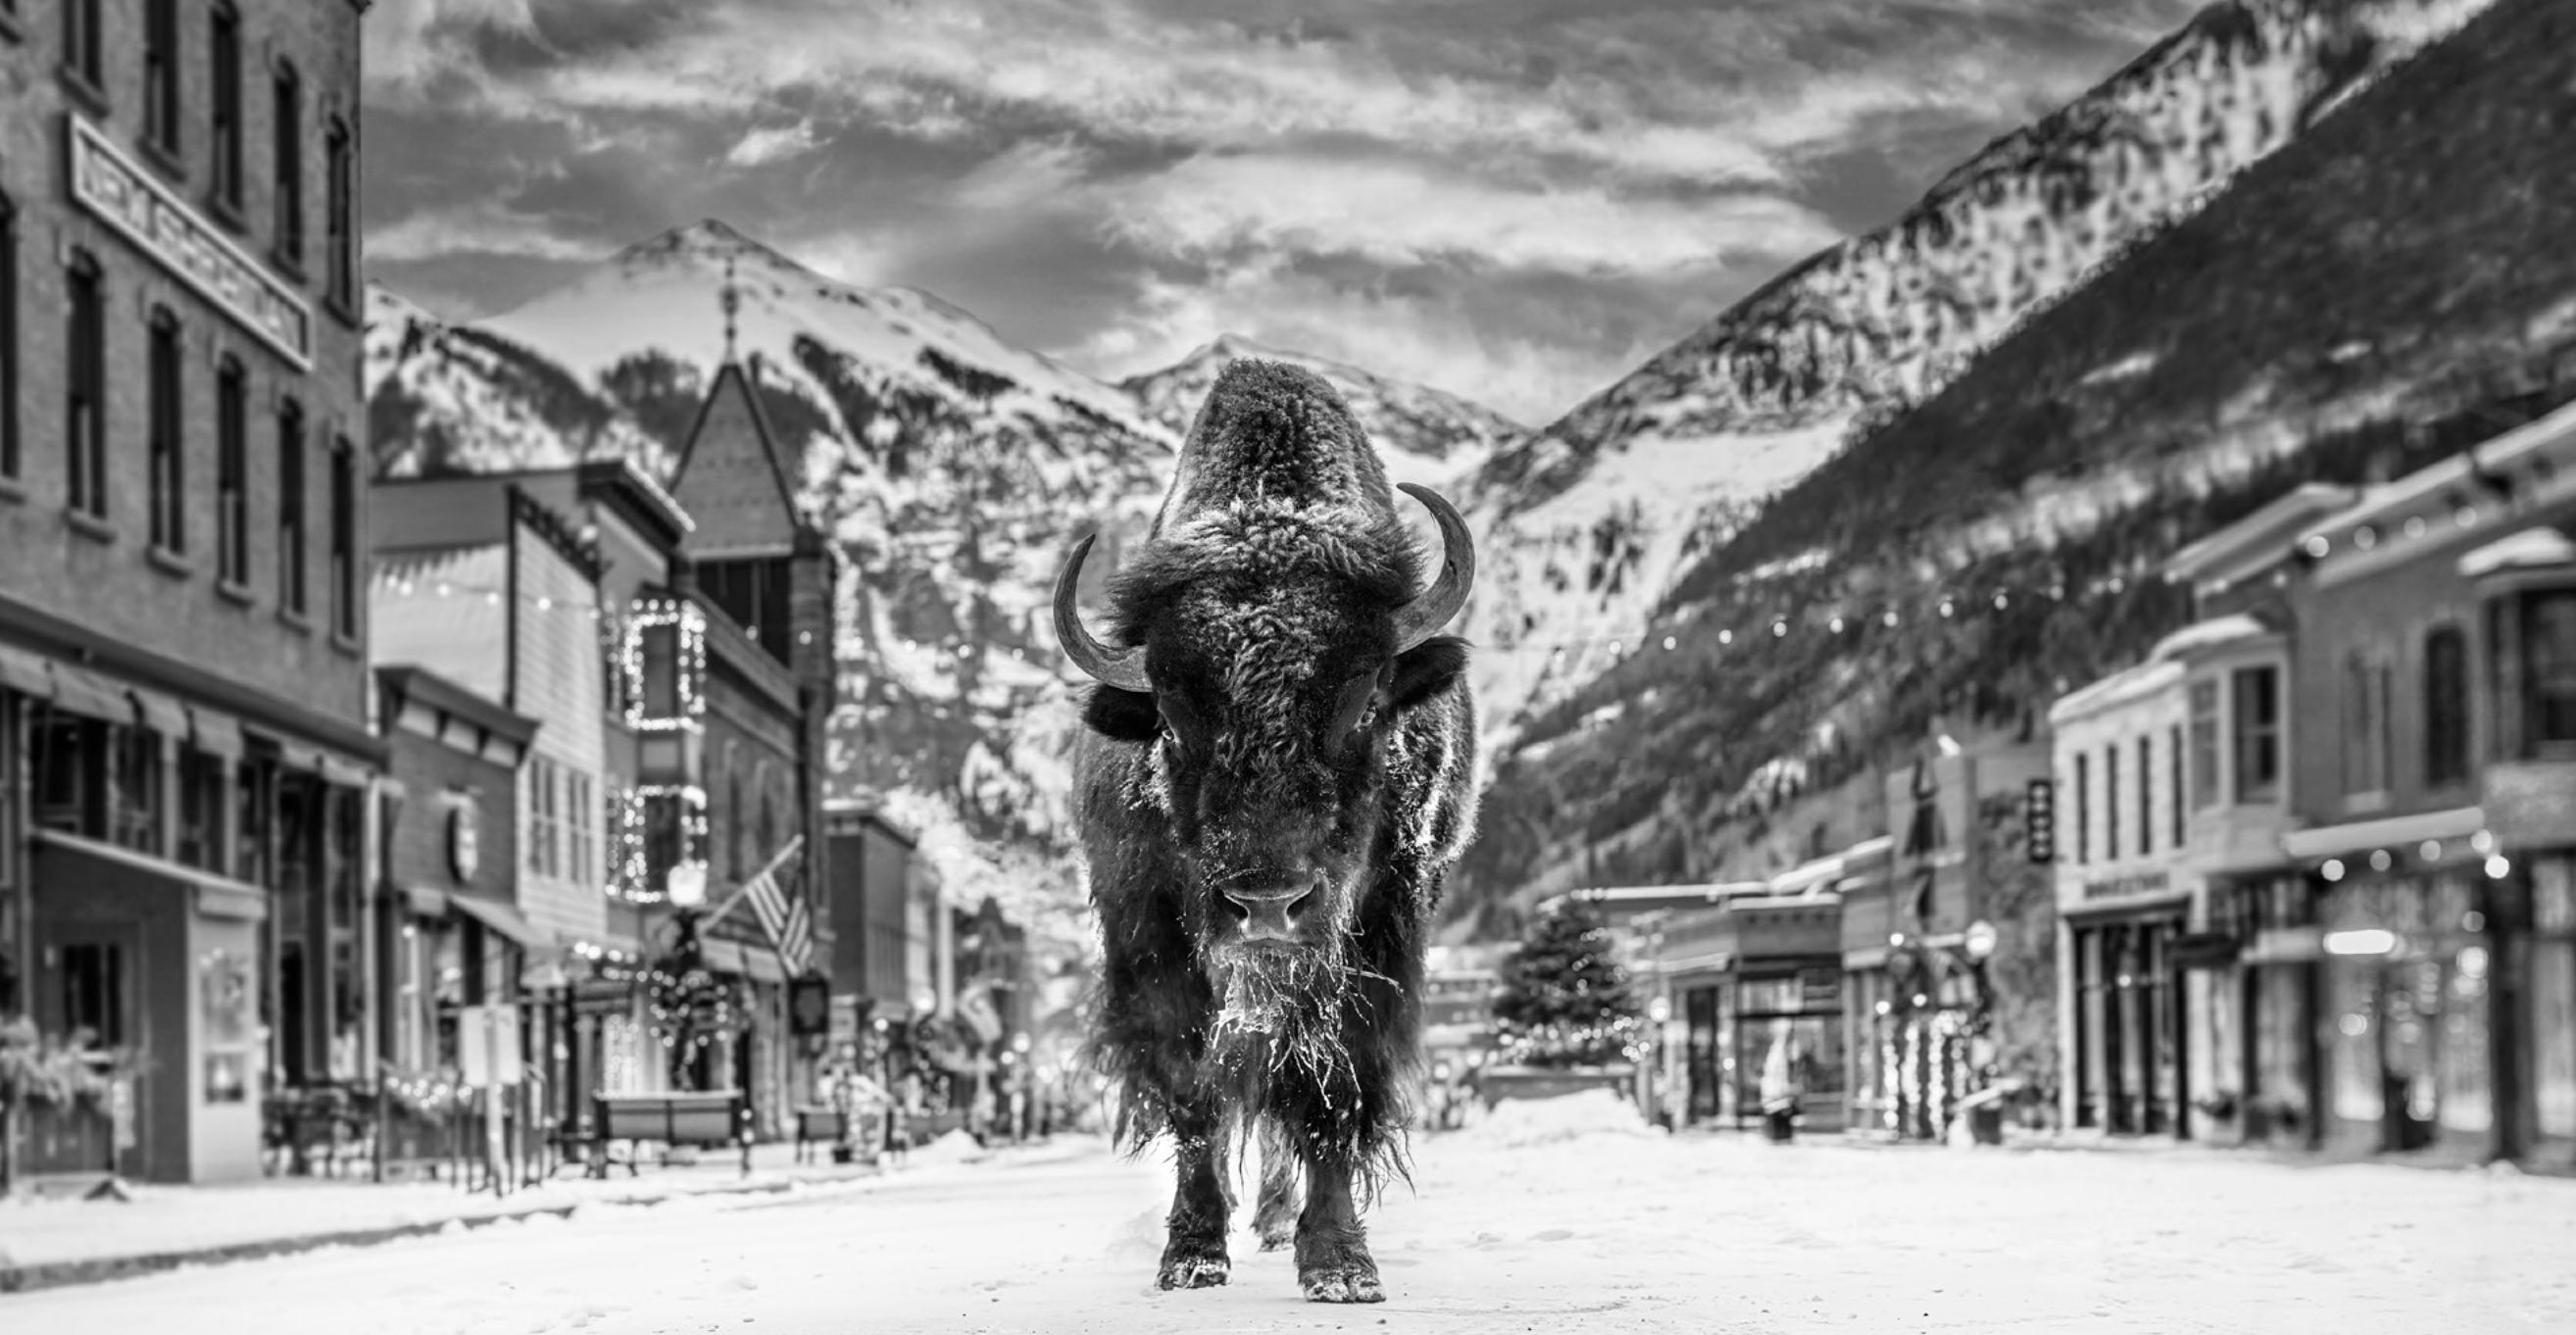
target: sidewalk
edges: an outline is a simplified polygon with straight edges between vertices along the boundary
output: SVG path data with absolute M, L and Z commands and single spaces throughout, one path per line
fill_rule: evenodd
M 498 1197 L 488 1189 L 470 1195 L 451 1183 L 370 1183 L 363 1179 L 275 1178 L 224 1186 L 168 1187 L 129 1184 L 132 1201 L 0 1200 L 0 1294 L 123 1278 L 178 1268 L 288 1254 L 325 1247 L 363 1245 L 544 1215 L 571 1219 L 577 1211 L 649 1206 L 676 1199 L 782 1192 L 854 1182 L 882 1175 L 871 1165 L 833 1165 L 824 1149 L 808 1164 L 796 1165 L 791 1143 L 755 1146 L 752 1174 L 743 1176 L 738 1154 L 703 1155 L 695 1166 L 642 1168 L 640 1175 L 587 1179 L 575 1168 L 546 1183 Z M 916 1149 L 896 1174 L 936 1164 L 972 1162 L 1024 1152 L 1005 1149 L 970 1155 L 936 1145 Z

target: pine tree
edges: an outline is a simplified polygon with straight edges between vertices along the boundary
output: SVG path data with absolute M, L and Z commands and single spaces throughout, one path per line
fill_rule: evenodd
M 1638 1012 L 1609 931 L 1587 909 L 1566 901 L 1540 913 L 1530 923 L 1519 947 L 1504 959 L 1492 1012 L 1513 1059 L 1534 1066 L 1592 1065 L 1618 1061 L 1633 1038 Z

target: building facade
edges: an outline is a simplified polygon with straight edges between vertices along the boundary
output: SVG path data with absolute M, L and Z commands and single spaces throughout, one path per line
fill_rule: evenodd
M 422 668 L 379 668 L 377 701 L 399 800 L 388 808 L 384 868 L 392 899 L 373 944 L 380 987 L 374 1010 L 387 1099 L 378 1127 L 382 1158 L 391 1165 L 437 1160 L 466 1147 L 455 1142 L 456 1078 L 464 1062 L 459 1018 L 462 1007 L 522 1004 L 524 983 L 553 955 L 551 940 L 533 927 L 519 907 L 521 780 L 541 724 Z M 521 1052 L 538 1052 L 553 1039 L 543 1006 L 522 1011 Z M 503 1112 L 522 1124 L 540 1120 L 551 1109 L 503 1103 Z
M 509 1004 L 521 1007 L 522 1045 L 544 1097 L 520 1114 L 531 1134 L 552 1135 L 579 1124 L 581 1091 L 594 1087 L 608 1061 L 596 1037 L 583 1033 L 570 989 L 575 968 L 607 938 L 606 682 L 599 651 L 603 560 L 597 543 L 508 475 L 469 478 L 381 480 L 370 493 L 376 542 L 371 590 L 380 680 L 405 685 L 409 710 L 429 691 L 446 717 L 465 717 L 465 707 L 438 687 L 539 725 L 517 751 L 506 821 L 512 857 L 489 868 L 479 894 L 433 896 L 404 882 L 400 930 L 417 942 L 455 941 L 475 961 L 463 995 L 429 948 L 395 952 L 378 994 L 394 1007 L 408 994 L 442 995 L 442 1023 L 452 1026 L 457 1005 Z M 421 723 L 387 701 L 388 725 Z M 410 803 L 440 799 L 407 793 L 406 823 L 426 817 Z
M 2576 552 L 2563 527 L 2576 518 L 2576 408 L 2563 410 L 2363 496 L 2356 505 L 2310 528 L 2298 545 L 2307 577 L 2291 584 L 2299 628 L 2293 659 L 2300 726 L 2333 743 L 2298 750 L 2296 807 L 2303 821 L 2283 842 L 2308 882 L 2307 916 L 2320 948 L 2315 974 L 2317 1141 L 2333 1152 L 2393 1152 L 2471 1160 L 2510 1156 L 2563 1163 L 2576 1139 L 2576 1015 L 2570 1015 L 2566 851 L 2576 839 Z
M 2201 881 L 2188 864 L 2185 667 L 2160 648 L 2146 661 L 2063 697 L 2049 710 L 2062 855 L 2056 866 L 2061 1125 L 2124 1134 L 2183 1135 L 2187 1129 L 2191 1085 L 2180 944 L 2195 924 Z
M 1845 1120 L 1846 1029 L 1841 996 L 1840 900 L 1831 888 L 1835 878 L 1810 866 L 1792 870 L 1769 893 L 1731 898 L 1719 906 L 1672 914 L 1655 935 L 1654 978 L 1681 1038 L 1678 1078 L 1669 1092 L 1681 1123 L 1747 1126 L 1762 1115 L 1765 1065 L 1783 1062 L 1800 1097 L 1803 1125 L 1812 1130 L 1840 1130 Z
M 2178 552 L 2166 565 L 2167 579 L 2190 586 L 2194 624 L 2167 641 L 2163 656 L 2182 665 L 2188 727 L 2186 868 L 2203 886 L 2194 933 L 2181 942 L 2192 1136 L 2214 1142 L 2304 1144 L 2315 1123 L 2311 988 L 2319 950 L 2306 915 L 2307 885 L 2281 844 L 2292 823 L 2293 749 L 2305 742 L 2290 704 L 2290 639 L 2295 634 L 2292 553 L 2306 528 L 2354 502 L 2351 488 L 2310 483 Z
M 363 1018 L 373 897 L 366 873 L 381 747 L 367 732 L 360 316 L 355 202 L 360 5 L 252 0 L 206 7 L 73 0 L 22 16 L 0 48 L 0 77 L 15 91 L 0 130 L 0 1011 L 29 1011 L 40 1027 L 128 1056 L 109 1106 L 40 1114 L 21 1143 L 27 1170 L 207 1182 L 260 1172 L 263 1098 L 278 1089 L 365 1080 L 375 1055 Z

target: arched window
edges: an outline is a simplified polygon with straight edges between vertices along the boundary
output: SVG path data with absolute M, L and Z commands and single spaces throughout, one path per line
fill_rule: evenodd
M 239 360 L 227 354 L 218 365 L 216 402 L 217 504 L 219 579 L 238 587 L 249 583 L 247 488 L 247 451 L 249 390 L 246 371 Z
M 182 427 L 184 418 L 182 334 L 178 319 L 166 306 L 154 306 L 149 319 L 148 408 L 148 527 L 151 546 L 174 554 L 186 551 Z
M 764 760 L 759 769 L 759 809 L 757 827 L 757 857 L 764 864 L 778 852 L 777 811 L 773 796 L 774 767 Z
M 66 442 L 69 454 L 69 503 L 73 511 L 103 520 L 107 512 L 105 465 L 105 366 L 106 360 L 103 275 L 97 260 L 88 251 L 75 249 L 67 272 L 67 417 Z
M 304 178 L 302 161 L 304 138 L 301 128 L 302 102 L 300 75 L 292 63 L 280 61 L 273 72 L 274 245 L 279 258 L 300 269 L 304 258 Z

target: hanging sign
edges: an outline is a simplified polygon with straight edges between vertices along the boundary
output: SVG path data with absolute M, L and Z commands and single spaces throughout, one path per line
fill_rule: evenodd
M 2054 861 L 2055 817 L 2053 780 L 2033 779 L 2027 784 L 2025 805 L 2026 823 L 2026 843 L 2029 860 L 2036 864 L 2046 864 Z

